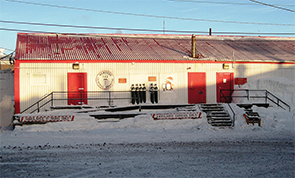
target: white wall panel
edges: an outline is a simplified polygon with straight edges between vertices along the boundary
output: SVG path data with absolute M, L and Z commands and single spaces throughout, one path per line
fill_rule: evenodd
M 260 77 L 283 77 L 294 81 L 295 75 L 295 64 L 260 64 L 250 63 L 252 64 L 240 63 L 230 64 L 230 68 L 226 70 L 222 68 L 222 63 L 131 63 L 80 63 L 80 69 L 76 70 L 72 69 L 72 63 L 20 63 L 20 94 L 21 110 L 26 108 L 38 100 L 43 96 L 53 91 L 67 91 L 67 72 L 87 72 L 87 83 L 88 91 L 101 91 L 94 80 L 100 71 L 107 70 L 111 72 L 115 78 L 113 87 L 109 90 L 114 91 L 129 91 L 131 84 L 136 82 L 138 79 L 138 83 L 145 83 L 147 88 L 149 85 L 148 76 L 157 76 L 157 85 L 161 88 L 160 97 L 160 101 L 186 103 L 188 100 L 187 81 L 188 72 L 206 72 L 206 84 L 207 102 L 216 102 L 216 72 L 233 72 L 235 78 L 238 77 L 247 78 L 249 81 L 254 80 Z M 161 87 L 169 75 L 173 76 L 174 91 L 170 92 L 163 92 Z M 34 82 L 37 76 L 41 77 L 40 80 L 45 76 L 45 82 Z M 118 78 L 125 78 L 127 79 L 126 83 L 119 83 Z

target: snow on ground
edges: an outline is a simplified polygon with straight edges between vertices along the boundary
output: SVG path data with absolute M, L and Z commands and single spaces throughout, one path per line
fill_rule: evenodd
M 208 124 L 205 115 L 200 119 L 166 120 L 153 120 L 150 114 L 156 111 L 141 111 L 148 113 L 145 115 L 140 115 L 133 118 L 120 119 L 102 119 L 98 120 L 90 116 L 86 113 L 77 113 L 77 110 L 57 111 L 51 113 L 56 114 L 60 112 L 64 114 L 68 113 L 76 116 L 73 122 L 59 122 L 43 124 L 16 126 L 14 131 L 1 132 L 1 146 L 27 146 L 44 145 L 48 144 L 53 145 L 62 145 L 98 143 L 128 143 L 151 142 L 183 141 L 186 142 L 194 141 L 241 140 L 250 139 L 258 140 L 271 138 L 274 139 L 288 139 L 292 140 L 294 137 L 294 122 L 295 116 L 294 112 L 288 112 L 276 107 L 268 108 L 264 108 L 254 107 L 254 110 L 258 111 L 262 119 L 262 128 L 257 125 L 247 125 L 242 115 L 244 111 L 232 103 L 232 105 L 236 112 L 236 116 L 235 127 L 228 129 L 221 129 Z
M 274 94 L 280 97 L 291 106 L 291 112 L 286 111 L 278 107 L 273 106 L 268 108 L 257 107 L 253 106 L 253 111 L 258 111 L 262 119 L 262 128 L 257 125 L 247 125 L 243 116 L 244 110 L 231 103 L 235 111 L 236 115 L 235 126 L 229 129 L 222 129 L 210 126 L 207 121 L 204 113 L 201 119 L 167 120 L 153 120 L 150 114 L 162 111 L 148 110 L 143 110 L 142 113 L 148 113 L 145 115 L 140 115 L 133 118 L 120 119 L 112 119 L 98 120 L 92 117 L 87 113 L 80 113 L 81 110 L 68 110 L 44 112 L 47 114 L 60 114 L 72 114 L 76 116 L 73 122 L 62 122 L 33 125 L 16 126 L 15 131 L 1 131 L 1 146 L 42 145 L 48 144 L 55 145 L 61 145 L 86 143 L 99 143 L 103 142 L 110 143 L 124 143 L 151 142 L 182 141 L 199 141 L 218 140 L 271 139 L 294 139 L 295 104 L 294 100 L 295 96 L 295 82 L 290 80 L 282 79 L 265 78 L 247 82 L 242 88 L 259 89 L 267 89 Z M 138 113 L 138 111 L 127 111 L 131 113 Z M 166 111 L 175 112 L 174 108 Z M 106 113 L 102 110 L 95 113 Z
M 236 114 L 235 126 L 231 128 L 223 128 L 213 127 L 207 123 L 205 115 L 198 119 L 168 120 L 154 120 L 150 114 L 163 111 L 157 110 L 142 110 L 141 112 L 147 114 L 125 119 L 96 119 L 88 114 L 79 112 L 87 110 L 73 110 L 51 111 L 42 114 L 73 114 L 76 118 L 71 122 L 60 122 L 18 126 L 12 131 L 0 131 L 0 168 L 2 177 L 112 177 L 294 177 L 294 153 L 295 119 L 294 90 L 292 82 L 278 90 L 272 89 L 274 94 L 284 97 L 284 101 L 291 105 L 291 113 L 278 107 L 263 108 L 253 106 L 253 110 L 259 112 L 262 119 L 262 126 L 254 125 L 247 125 L 243 116 L 244 111 L 235 104 L 231 104 Z M 277 84 L 278 80 L 273 81 L 268 79 L 263 82 L 259 81 L 251 81 L 253 87 L 263 83 L 266 88 Z M 173 108 L 164 112 L 176 112 Z M 102 110 L 91 113 L 107 113 Z M 134 110 L 128 113 L 135 113 L 139 112 Z
M 234 104 L 232 105 L 237 115 L 234 128 L 226 128 L 222 129 L 210 126 L 204 116 L 200 119 L 174 120 L 153 120 L 150 114 L 156 111 L 141 111 L 149 114 L 120 120 L 116 119 L 98 120 L 85 113 L 77 113 L 77 111 L 62 111 L 63 114 L 70 113 L 76 116 L 75 120 L 71 122 L 61 122 L 33 125 L 17 126 L 14 131 L 1 132 L 0 163 L 0 169 L 3 177 L 61 177 L 65 178 L 76 177 L 294 177 L 294 112 L 288 112 L 278 108 L 253 108 L 261 113 L 262 121 L 262 127 L 255 125 L 247 125 L 244 118 L 240 115 L 244 112 Z

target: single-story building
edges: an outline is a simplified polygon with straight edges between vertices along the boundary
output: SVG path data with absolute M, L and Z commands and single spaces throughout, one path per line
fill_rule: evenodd
M 72 105 L 81 104 L 96 105 L 103 100 L 88 100 L 92 92 L 98 91 L 126 91 L 130 95 L 130 86 L 144 86 L 148 89 L 152 85 L 159 89 L 158 96 L 159 103 L 204 103 L 225 102 L 220 95 L 220 89 L 232 90 L 249 81 L 261 77 L 281 77 L 295 80 L 295 38 L 287 37 L 206 36 L 184 35 L 154 35 L 132 34 L 54 34 L 32 33 L 18 33 L 15 58 L 15 105 L 16 113 L 20 113 L 49 93 L 58 91 L 67 93 L 68 101 L 64 104 Z M 77 102 L 74 95 L 68 93 L 83 90 L 83 101 Z M 148 91 L 145 98 L 150 103 Z M 119 102 L 132 103 L 130 99 Z M 230 92 L 225 92 L 225 95 L 230 95 Z

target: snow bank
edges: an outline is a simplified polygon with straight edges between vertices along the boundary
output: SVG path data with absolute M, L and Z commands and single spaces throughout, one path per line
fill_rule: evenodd
M 214 127 L 208 124 L 205 115 L 199 119 L 167 120 L 153 120 L 151 114 L 156 111 L 147 111 L 145 115 L 140 115 L 133 118 L 119 119 L 101 119 L 99 120 L 89 116 L 87 113 L 81 113 L 71 110 L 63 111 L 63 114 L 70 113 L 76 116 L 73 122 L 59 122 L 43 124 L 17 126 L 13 132 L 1 132 L 1 146 L 34 146 L 50 144 L 51 145 L 69 145 L 78 144 L 101 143 L 127 143 L 160 142 L 181 141 L 179 142 L 202 141 L 226 141 L 249 140 L 281 139 L 294 141 L 294 122 L 295 116 L 294 112 L 288 112 L 278 108 L 270 108 L 272 109 L 254 107 L 259 113 L 262 119 L 262 128 L 257 125 L 247 125 L 242 115 L 244 111 L 234 104 L 231 104 L 236 113 L 236 118 L 235 127 L 226 129 L 222 128 Z
M 295 81 L 290 80 L 285 78 L 260 78 L 260 79 L 249 81 L 246 84 L 242 85 L 240 89 L 244 89 L 263 90 L 267 90 L 291 106 L 291 109 L 294 110 L 295 108 Z M 251 103 L 245 98 L 233 98 L 233 102 L 236 103 Z M 245 92 L 238 91 L 233 93 L 233 96 L 246 96 Z M 259 94 L 257 91 L 257 95 Z
M 284 79 L 265 78 L 252 81 L 250 81 L 241 88 L 258 89 L 266 89 L 290 104 L 292 108 L 291 112 L 285 111 L 278 107 L 262 108 L 253 106 L 253 110 L 259 113 L 262 120 L 262 126 L 247 124 L 243 115 L 245 111 L 233 103 L 231 105 L 235 112 L 235 126 L 232 128 L 223 128 L 213 127 L 207 123 L 205 112 L 200 119 L 166 120 L 153 120 L 152 114 L 156 112 L 162 112 L 159 110 L 145 110 L 141 111 L 147 115 L 139 115 L 133 118 L 119 119 L 97 119 L 90 117 L 88 113 L 81 113 L 81 110 L 48 111 L 46 114 L 70 114 L 75 116 L 74 121 L 68 122 L 59 122 L 43 124 L 16 126 L 15 131 L 0 131 L 1 138 L 0 143 L 1 146 L 20 146 L 57 145 L 67 145 L 97 143 L 123 143 L 164 142 L 177 141 L 181 142 L 200 141 L 240 141 L 247 140 L 252 141 L 272 139 L 273 140 L 290 140 L 294 142 L 295 130 L 295 117 L 294 100 L 295 94 L 294 81 Z M 173 108 L 165 111 L 176 112 Z M 97 114 L 106 112 L 107 111 L 97 111 Z M 137 111 L 127 111 L 132 113 Z

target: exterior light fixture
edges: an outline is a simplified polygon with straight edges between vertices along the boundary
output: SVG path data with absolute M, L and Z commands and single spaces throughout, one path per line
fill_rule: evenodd
M 79 68 L 79 64 L 80 63 L 76 62 L 72 64 L 72 68 L 76 70 L 80 69 Z
M 224 62 L 223 67 L 223 69 L 229 69 L 229 64 L 225 64 Z

